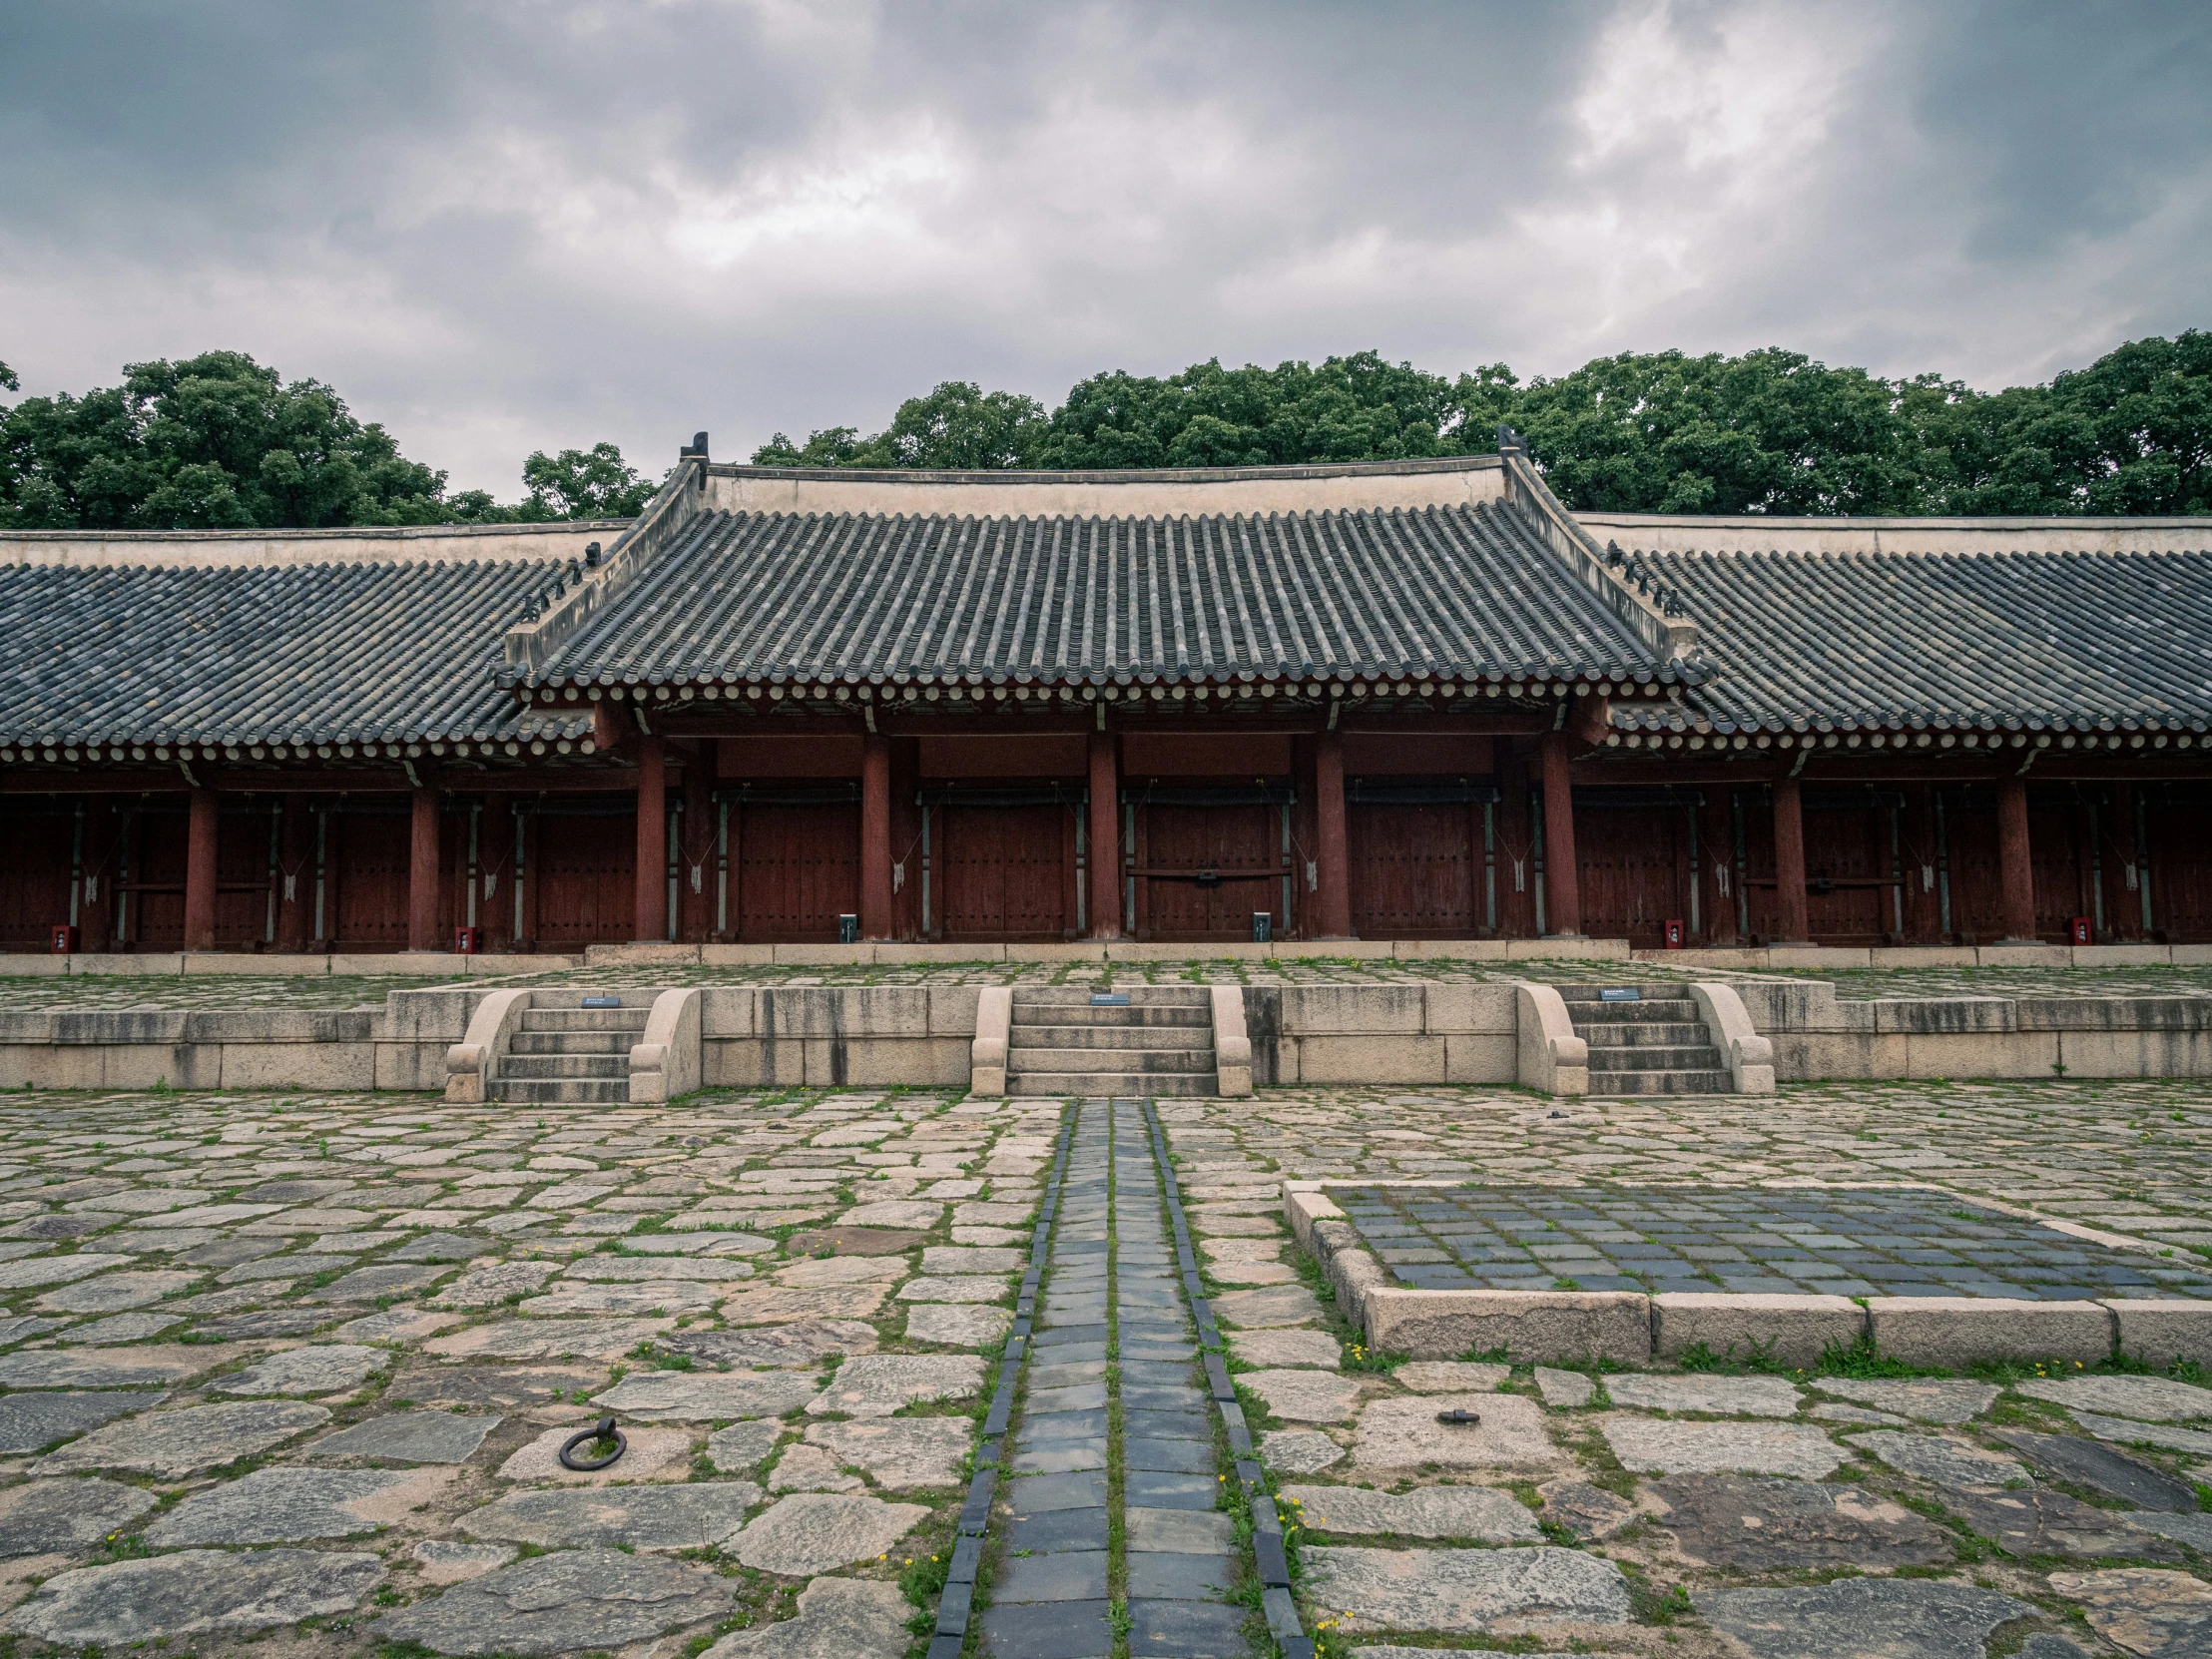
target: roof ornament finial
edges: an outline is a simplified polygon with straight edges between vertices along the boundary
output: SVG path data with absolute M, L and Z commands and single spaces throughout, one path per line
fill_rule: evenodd
M 1500 455 L 1516 454 L 1526 458 L 1528 451 L 1525 439 L 1508 423 L 1500 421 L 1497 427 L 1497 442 Z
M 587 569 L 596 569 L 601 561 L 601 543 L 595 540 L 587 543 L 585 550 L 585 564 Z
M 1605 555 L 1608 566 L 1618 569 L 1623 565 L 1625 557 L 1619 548 L 1616 540 L 1609 540 L 1606 546 Z

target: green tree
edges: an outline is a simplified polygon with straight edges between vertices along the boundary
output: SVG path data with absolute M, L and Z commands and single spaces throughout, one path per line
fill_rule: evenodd
M 564 449 L 554 456 L 535 450 L 526 461 L 521 474 L 532 516 L 553 519 L 591 519 L 635 516 L 657 488 L 626 463 L 617 444 L 601 441 L 588 450 Z M 488 505 L 490 498 L 483 492 L 466 492 L 472 509 L 479 498 Z

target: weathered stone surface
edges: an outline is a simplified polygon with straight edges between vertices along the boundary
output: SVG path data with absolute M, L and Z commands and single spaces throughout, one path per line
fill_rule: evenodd
M 757 1570 L 795 1577 L 811 1576 L 884 1553 L 930 1512 L 924 1505 L 890 1503 L 867 1496 L 809 1493 L 783 1498 L 751 1523 L 738 1537 L 734 1552 L 742 1563 Z
M 12 1291 L 36 1286 L 67 1283 L 86 1278 L 107 1269 L 126 1267 L 135 1259 L 127 1255 L 83 1252 L 66 1256 L 44 1256 L 0 1264 L 0 1291 Z
M 1390 1375 L 1400 1385 L 1416 1392 L 1483 1392 L 1495 1390 L 1510 1377 L 1510 1368 L 1506 1365 L 1436 1361 L 1413 1361 L 1400 1366 Z
M 1855 1567 L 1868 1570 L 1927 1565 L 1952 1560 L 1954 1551 L 1947 1531 L 1900 1504 L 1857 1486 L 1729 1475 L 1683 1475 L 1656 1481 L 1648 1488 L 1661 1525 L 1674 1534 L 1682 1554 L 1696 1562 L 1754 1572 Z
M 2034 1612 L 2029 1605 L 1992 1590 L 1942 1581 L 1852 1578 L 1816 1586 L 1769 1589 L 1704 1590 L 1694 1594 L 1695 1606 L 1708 1622 L 1743 1644 L 1756 1659 L 1842 1659 L 1846 1655 L 1878 1656 L 1882 1659 L 1982 1659 L 1986 1639 L 1999 1625 Z
M 2202 1554 L 2212 1555 L 2212 1512 L 2168 1513 L 2156 1511 L 2126 1511 L 2116 1517 L 2142 1529 L 2185 1544 Z
M 0 1559 L 65 1551 L 92 1544 L 156 1506 L 156 1495 L 141 1488 L 94 1477 L 86 1479 L 50 1479 L 29 1481 L 0 1492 Z
M 707 1439 L 706 1453 L 717 1468 L 726 1472 L 742 1472 L 758 1465 L 784 1434 L 784 1425 L 771 1417 L 738 1422 L 716 1432 Z
M 578 1358 L 617 1360 L 642 1343 L 668 1329 L 672 1321 L 659 1319 L 620 1320 L 584 1319 L 576 1320 L 517 1320 L 480 1325 L 428 1341 L 422 1350 L 427 1354 L 450 1360 L 524 1361 Z
M 354 1456 L 415 1463 L 461 1463 L 474 1454 L 488 1434 L 503 1420 L 500 1416 L 472 1416 L 446 1411 L 389 1411 L 311 1443 L 303 1450 L 315 1456 Z
M 1301 1367 L 1340 1370 L 1342 1363 L 1342 1347 L 1326 1332 L 1295 1329 L 1235 1332 L 1229 1339 L 1230 1350 L 1238 1360 L 1258 1368 Z
M 741 1529 L 747 1511 L 761 1500 L 762 1489 L 751 1481 L 740 1481 L 519 1491 L 460 1517 L 459 1526 L 472 1537 L 553 1547 L 630 1547 L 640 1549 L 698 1548 L 723 1542 Z
M 122 1388 L 178 1382 L 223 1364 L 223 1355 L 185 1348 L 43 1350 L 0 1355 L 0 1388 Z
M 247 1553 L 195 1550 L 80 1569 L 51 1578 L 5 1620 L 5 1628 L 57 1644 L 119 1647 L 151 1640 L 269 1628 L 353 1609 L 383 1577 L 383 1565 L 371 1554 L 277 1549 Z
M 1005 1309 L 971 1304 L 919 1303 L 907 1306 L 905 1334 L 909 1341 L 979 1349 L 1000 1340 L 1009 1331 L 1013 1315 Z
M 640 1283 L 594 1284 L 563 1281 L 546 1294 L 528 1299 L 518 1306 L 517 1313 L 532 1319 L 636 1315 L 654 1316 L 706 1312 L 718 1301 L 717 1287 L 661 1281 Z
M 934 1227 L 942 1214 L 942 1203 L 910 1200 L 894 1200 L 859 1205 L 845 1211 L 837 1219 L 841 1227 L 917 1230 L 925 1233 Z
M 1606 1389 L 1615 1405 L 1660 1411 L 1772 1417 L 1794 1417 L 1799 1405 L 1798 1391 L 1791 1383 L 1775 1378 L 1624 1374 L 1607 1377 Z
M 720 1310 L 725 1321 L 732 1326 L 776 1325 L 810 1321 L 863 1320 L 875 1315 L 884 1300 L 889 1287 L 879 1284 L 859 1284 L 814 1289 L 798 1289 L 779 1286 L 748 1287 L 725 1299 Z
M 2027 1470 L 2015 1459 L 1939 1435 L 1879 1429 L 1853 1435 L 1848 1443 L 1905 1474 L 1943 1485 L 1964 1488 L 1995 1488 L 2028 1482 Z
M 1322 1320 L 1322 1308 L 1313 1294 L 1302 1286 L 1287 1285 L 1226 1292 L 1210 1300 L 1218 1322 L 1245 1330 L 1279 1328 L 1315 1324 Z
M 1287 1486 L 1281 1487 L 1279 1495 L 1297 1505 L 1302 1524 L 1318 1531 L 1348 1534 L 1377 1533 L 1440 1539 L 1452 1538 L 1494 1543 L 1533 1541 L 1542 1536 L 1534 1515 L 1512 1495 L 1484 1486 L 1442 1485 L 1419 1488 L 1399 1496 L 1355 1486 Z
M 442 1654 L 503 1653 L 547 1654 L 580 1649 L 610 1649 L 723 1615 L 732 1601 L 732 1586 L 712 1573 L 657 1556 L 591 1549 L 557 1552 L 517 1562 L 455 1586 L 439 1596 L 389 1614 L 376 1627 L 381 1641 L 418 1642 Z
M 377 1265 L 357 1269 L 319 1290 L 308 1293 L 308 1300 L 336 1303 L 341 1302 L 370 1303 L 385 1297 L 404 1297 L 435 1284 L 452 1270 L 446 1266 Z
M 893 1584 L 824 1576 L 813 1580 L 798 1596 L 796 1618 L 730 1633 L 708 1651 L 708 1659 L 900 1659 L 910 1644 L 905 1622 L 913 1610 Z
M 31 1472 L 47 1474 L 112 1467 L 138 1469 L 179 1477 L 260 1452 L 327 1421 L 331 1413 L 321 1406 L 291 1401 L 259 1401 L 208 1405 L 153 1412 L 109 1424 L 37 1460 Z
M 1998 1430 L 1995 1435 L 2021 1452 L 2031 1465 L 2072 1484 L 2087 1486 L 2139 1509 L 2181 1513 L 2195 1512 L 2199 1508 L 2193 1485 L 2150 1463 L 2094 1441 L 2066 1435 L 2039 1434 L 2021 1430 Z
M 123 1313 L 96 1320 L 73 1328 L 58 1340 L 66 1343 L 96 1345 L 128 1344 L 150 1338 L 183 1323 L 178 1317 L 165 1313 Z
M 212 1392 L 241 1395 L 321 1394 L 354 1390 L 371 1375 L 390 1366 L 393 1357 L 381 1349 L 355 1345 L 318 1345 L 279 1352 L 212 1384 Z
M 1550 1468 L 1568 1461 L 1544 1430 L 1541 1407 L 1524 1397 L 1496 1393 L 1387 1398 L 1371 1402 L 1361 1415 L 1353 1462 L 1360 1468 L 1396 1468 L 1433 1464 L 1445 1468 Z M 1439 1412 L 1463 1408 L 1480 1413 L 1479 1425 L 1444 1425 L 1436 1420 Z
M 848 1358 L 838 1369 L 830 1384 L 806 1404 L 809 1415 L 888 1416 L 907 1404 L 972 1397 L 982 1388 L 983 1361 L 977 1356 L 877 1355 Z
M 199 1280 L 200 1274 L 182 1271 L 147 1271 L 117 1273 L 70 1285 L 37 1298 L 34 1306 L 45 1313 L 106 1314 L 145 1306 L 182 1291 Z
M 929 1234 L 920 1230 L 836 1226 L 796 1233 L 787 1246 L 793 1255 L 902 1256 L 924 1244 Z
M 2118 1646 L 2143 1659 L 2199 1659 L 2212 1649 L 2212 1587 L 2188 1573 L 2125 1567 L 2098 1572 L 2050 1574 L 2049 1583 L 2058 1594 L 2084 1604 L 2091 1627 Z
M 1009 1300 L 1013 1292 L 1012 1284 L 1006 1279 L 986 1276 L 964 1275 L 912 1279 L 898 1289 L 896 1300 L 905 1304 L 922 1303 L 989 1305 Z
M 1343 1631 L 1427 1630 L 1458 1634 L 1518 1634 L 1558 1621 L 1603 1625 L 1626 1625 L 1631 1604 L 1626 1584 L 1614 1563 L 1575 1550 L 1540 1546 L 1505 1550 L 1428 1549 L 1423 1551 L 1314 1546 L 1303 1553 L 1307 1566 L 1306 1592 L 1311 1604 L 1338 1618 Z
M 1973 1382 L 1931 1380 L 1860 1380 L 1821 1377 L 1812 1384 L 1819 1391 L 1898 1415 L 1949 1425 L 1962 1424 L 1987 1409 L 2001 1391 L 1993 1385 Z
M 543 1433 L 510 1455 L 497 1471 L 501 1478 L 514 1481 L 554 1481 L 568 1485 L 600 1486 L 629 1481 L 680 1481 L 688 1478 L 694 1435 L 685 1429 L 644 1426 L 625 1427 L 626 1451 L 615 1463 L 597 1471 L 571 1471 L 558 1462 L 559 1447 L 571 1435 L 590 1424 L 589 1420 L 567 1421 Z
M 1241 1374 L 1236 1382 L 1263 1397 L 1273 1415 L 1291 1421 L 1329 1423 L 1347 1421 L 1357 1412 L 1364 1391 L 1358 1380 L 1320 1371 L 1303 1370 L 1269 1370 Z
M 770 1488 L 777 1492 L 802 1491 L 850 1492 L 862 1490 L 864 1485 L 859 1477 L 844 1473 L 836 1456 L 819 1446 L 802 1443 L 786 1446 L 770 1473 Z
M 1595 1382 L 1584 1374 L 1537 1366 L 1534 1370 L 1534 1380 L 1545 1404 L 1554 1408 L 1578 1408 L 1589 1405 L 1596 1391 Z
M 805 1439 L 828 1450 L 840 1464 L 860 1467 L 878 1485 L 891 1488 L 947 1487 L 956 1481 L 958 1463 L 974 1441 L 974 1426 L 967 1417 L 927 1416 L 921 1417 L 811 1423 Z
M 1870 1426 L 1911 1426 L 1911 1419 L 1896 1414 L 1839 1401 L 1824 1401 L 1815 1402 L 1808 1410 L 1808 1414 L 1818 1420 Z
M 0 1397 L 0 1452 L 15 1453 L 30 1452 L 96 1427 L 128 1413 L 152 1408 L 169 1398 L 167 1390 L 118 1390 L 17 1393 Z
M 671 1332 L 654 1346 L 717 1364 L 750 1369 L 817 1369 L 825 1358 L 874 1353 L 879 1342 L 874 1327 L 855 1320 L 808 1320 L 784 1326 L 750 1330 Z
M 2123 1443 L 2145 1443 L 2202 1457 L 2212 1457 L 2212 1431 L 2103 1415 L 2078 1409 L 2071 1414 L 2081 1428 L 2100 1439 Z
M 1285 1429 L 1269 1431 L 1262 1436 L 1261 1455 L 1267 1465 L 1278 1472 L 1299 1475 L 1316 1473 L 1341 1461 L 1346 1454 L 1346 1448 L 1318 1429 Z
M 416 1471 L 275 1467 L 258 1469 L 241 1478 L 192 1495 L 146 1529 L 149 1541 L 162 1547 L 263 1544 L 355 1536 L 401 1520 L 416 1505 L 437 1500 L 452 1477 L 448 1469 Z
M 507 1563 L 517 1554 L 515 1547 L 501 1544 L 478 1544 L 439 1539 L 415 1544 L 412 1554 L 425 1580 L 434 1585 L 447 1585 L 478 1577 Z
M 525 1296 L 534 1292 L 560 1270 L 558 1263 L 524 1260 L 500 1263 L 470 1271 L 447 1285 L 428 1301 L 432 1307 L 477 1309 L 495 1307 L 511 1297 Z
M 1818 1479 L 1833 1471 L 1842 1461 L 1842 1453 L 1817 1427 L 1791 1423 L 1655 1419 L 1608 1413 L 1595 1419 L 1608 1444 L 1623 1465 L 1637 1471 L 1679 1474 L 1732 1472 L 1782 1474 L 1804 1479 Z
M 637 1374 L 594 1397 L 592 1402 L 629 1418 L 646 1421 L 730 1419 L 780 1415 L 806 1404 L 817 1393 L 812 1379 L 787 1372 L 704 1373 L 653 1372 Z
M 1941 1495 L 1945 1507 L 1967 1521 L 1978 1534 L 1995 1540 L 2013 1555 L 2117 1556 L 2166 1561 L 2180 1560 L 2180 1552 L 2170 1541 L 2124 1522 L 2120 1516 L 2058 1492 L 2035 1488 L 1992 1492 L 1948 1491 Z
M 1581 1480 L 1562 1478 L 1542 1484 L 1536 1489 L 1545 1502 L 1541 1518 L 1563 1525 L 1577 1537 L 1591 1542 L 1611 1536 L 1639 1518 L 1641 1511 L 1620 1496 Z
M 797 1261 L 775 1270 L 774 1277 L 778 1285 L 789 1289 L 818 1290 L 860 1285 L 893 1285 L 906 1276 L 908 1269 L 903 1261 L 856 1258 L 814 1258 Z
M 602 1365 L 551 1367 L 440 1366 L 403 1372 L 388 1384 L 381 1399 L 384 1404 L 412 1403 L 442 1407 L 478 1407 L 496 1411 L 547 1404 L 559 1398 L 578 1399 L 607 1385 L 611 1371 Z
M 2027 1382 L 2015 1385 L 2019 1393 L 2079 1410 L 2159 1422 L 2181 1422 L 2212 1417 L 2212 1390 L 2166 1378 L 2116 1375 Z
M 385 1253 L 381 1260 L 387 1263 L 442 1262 L 464 1262 L 484 1252 L 482 1241 L 446 1232 L 432 1232 L 419 1237 L 398 1248 Z

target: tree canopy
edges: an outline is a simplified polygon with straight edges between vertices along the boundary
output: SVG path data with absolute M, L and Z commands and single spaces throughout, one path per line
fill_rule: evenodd
M 381 424 L 360 422 L 331 387 L 307 378 L 288 381 L 242 352 L 212 351 L 184 360 L 127 364 L 123 384 L 75 396 L 31 397 L 0 409 L 0 528 L 187 529 L 421 524 L 631 516 L 653 490 L 610 444 L 531 455 L 523 468 L 524 499 L 505 507 L 483 490 L 446 494 L 447 474 L 404 457 Z M 15 390 L 18 379 L 0 362 L 0 385 Z
M 2169 515 L 2212 512 L 2212 333 L 2136 340 L 2047 384 L 1986 393 L 1933 373 L 1893 380 L 1777 347 L 1740 354 L 1630 353 L 1596 359 L 1562 376 L 1522 381 L 1502 362 L 1447 379 L 1367 351 L 1310 363 L 1225 368 L 1217 358 L 1165 377 L 1106 372 L 1078 382 L 1054 411 L 1026 396 L 951 380 L 900 404 L 887 430 L 870 437 L 849 426 L 815 431 L 802 445 L 780 432 L 754 454 L 756 464 L 827 467 L 1057 468 L 1196 467 L 1372 460 L 1492 452 L 1500 420 L 1518 427 L 1554 490 L 1573 509 L 1724 514 Z

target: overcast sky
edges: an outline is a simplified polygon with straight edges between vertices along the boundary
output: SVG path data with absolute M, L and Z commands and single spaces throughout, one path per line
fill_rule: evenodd
M 610 438 L 656 476 L 695 428 L 710 427 L 717 458 L 742 458 L 774 429 L 883 425 L 899 398 L 953 377 L 1058 400 L 1087 372 L 1324 356 L 1371 346 L 1446 374 L 1500 358 L 1528 376 L 1625 349 L 1789 347 L 1890 373 L 1935 369 L 1989 387 L 2045 378 L 2126 338 L 2212 323 L 2212 4 L 1578 3 L 934 5 L 703 0 L 650 4 L 18 0 L 0 10 L 0 354 L 36 393 L 114 383 L 123 362 L 224 346 L 331 383 L 415 457 L 511 498 L 525 452 Z

